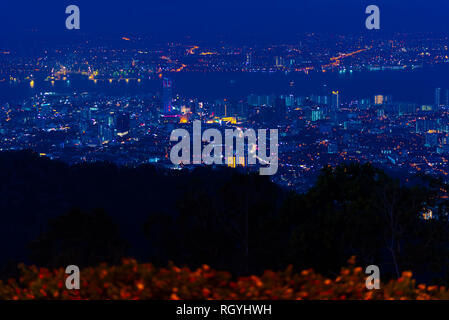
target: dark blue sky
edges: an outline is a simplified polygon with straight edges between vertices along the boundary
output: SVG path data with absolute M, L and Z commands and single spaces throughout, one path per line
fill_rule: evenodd
M 162 38 L 174 38 L 190 35 L 196 38 L 212 38 L 216 35 L 224 35 L 237 39 L 242 35 L 251 35 L 276 39 L 290 37 L 296 34 L 311 31 L 328 32 L 357 33 L 364 32 L 365 9 L 368 4 L 380 5 L 381 13 L 381 29 L 386 32 L 405 31 L 449 31 L 449 0 L 443 0 L 325 0 L 279 0 L 275 1 L 255 0 L 163 0 L 159 1 L 143 0 L 108 1 L 104 0 L 67 0 L 44 1 L 2 0 L 0 4 L 0 34 L 3 39 L 12 38 L 20 39 L 32 30 L 38 30 L 40 35 L 49 36 L 67 33 L 65 29 L 65 7 L 70 4 L 79 5 L 81 12 L 81 31 L 86 34 L 99 35 L 135 34 L 150 35 Z

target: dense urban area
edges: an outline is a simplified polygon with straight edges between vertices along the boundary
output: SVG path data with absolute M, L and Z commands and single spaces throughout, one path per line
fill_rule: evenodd
M 177 128 L 191 129 L 193 120 L 202 120 L 202 129 L 213 128 L 223 130 L 230 128 L 279 129 L 279 171 L 271 178 L 278 184 L 303 192 L 313 184 L 318 171 L 325 166 L 334 166 L 346 161 L 369 162 L 407 177 L 412 174 L 422 172 L 447 179 L 447 163 L 449 155 L 449 87 L 436 87 L 426 103 L 396 99 L 394 95 L 384 92 L 364 97 L 342 98 L 342 93 L 326 84 L 319 85 L 313 94 L 297 94 L 293 80 L 283 94 L 252 93 L 238 99 L 224 96 L 220 99 L 205 99 L 193 96 L 183 96 L 176 92 L 175 73 L 241 73 L 294 74 L 380 72 L 387 70 L 398 72 L 426 68 L 435 68 L 448 62 L 448 38 L 443 36 L 397 34 L 388 39 L 347 36 L 305 34 L 294 44 L 243 46 L 223 44 L 193 44 L 191 40 L 181 43 L 154 43 L 147 39 L 124 36 L 111 42 L 88 40 L 74 44 L 31 50 L 29 54 L 18 55 L 12 50 L 0 47 L 0 84 L 9 88 L 25 86 L 33 92 L 22 99 L 11 99 L 0 103 L 0 150 L 30 149 L 42 155 L 70 163 L 108 161 L 124 165 L 147 163 L 178 169 L 170 160 L 170 133 Z M 88 91 L 72 90 L 68 93 L 57 90 L 58 84 L 65 83 L 70 90 L 71 83 L 81 79 L 102 86 L 114 85 L 137 86 L 150 80 L 160 85 L 154 92 L 143 93 Z M 226 163 L 231 166 L 254 169 L 244 160 Z M 37 90 L 43 82 L 45 90 Z

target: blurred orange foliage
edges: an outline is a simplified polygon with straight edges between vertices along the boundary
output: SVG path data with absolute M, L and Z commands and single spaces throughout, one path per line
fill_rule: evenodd
M 355 257 L 348 260 L 348 266 L 341 269 L 340 275 L 333 279 L 326 278 L 310 269 L 295 274 L 291 266 L 280 272 L 267 271 L 261 276 L 252 276 L 233 279 L 228 272 L 214 270 L 205 265 L 195 270 L 177 267 L 172 265 L 166 268 L 156 268 L 150 264 L 140 264 L 132 259 L 124 259 L 121 265 L 115 266 L 102 265 L 81 270 L 81 290 L 67 290 L 64 284 L 67 276 L 63 268 L 51 270 L 29 266 L 20 265 L 21 275 L 19 279 L 11 279 L 5 282 L 0 282 L 0 299 L 18 300 L 25 299 L 157 299 L 163 300 L 168 299 L 176 300 L 205 299 L 239 300 L 264 299 L 275 300 L 279 299 L 314 300 L 364 299 L 362 300 L 449 299 L 449 292 L 445 287 L 417 285 L 409 271 L 403 273 L 401 278 L 382 284 L 379 290 L 367 290 L 365 286 L 366 276 L 361 267 L 355 267 Z

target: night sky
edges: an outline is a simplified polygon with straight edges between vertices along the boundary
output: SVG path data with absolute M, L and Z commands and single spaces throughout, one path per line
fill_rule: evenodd
M 0 30 L 2 39 L 20 39 L 32 33 L 47 37 L 69 33 L 65 28 L 65 6 L 72 4 L 79 5 L 81 12 L 81 32 L 90 35 L 112 36 L 125 34 L 136 35 L 146 35 L 163 38 L 177 38 L 187 36 L 206 39 L 221 35 L 236 39 L 240 37 L 251 36 L 279 39 L 288 38 L 303 32 L 324 32 L 357 33 L 364 32 L 365 9 L 368 4 L 377 4 L 381 10 L 381 28 L 383 32 L 449 31 L 449 0 L 376 0 L 372 1 L 358 0 L 279 0 L 275 1 L 235 0 L 218 1 L 192 0 L 149 1 L 141 0 L 112 1 L 100 0 L 70 0 L 44 1 L 2 0 L 0 6 Z

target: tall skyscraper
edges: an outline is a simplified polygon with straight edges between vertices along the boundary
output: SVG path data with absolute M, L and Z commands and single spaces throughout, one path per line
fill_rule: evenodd
M 279 122 L 285 121 L 287 110 L 287 108 L 285 98 L 277 98 L 275 101 L 275 110 L 276 116 Z
M 338 108 L 340 103 L 339 96 L 339 91 L 332 91 L 332 99 L 331 104 L 332 108 Z
M 435 104 L 434 104 L 437 109 L 440 106 L 441 102 L 441 88 L 436 88 L 435 91 Z
M 260 106 L 260 101 L 259 96 L 255 95 L 256 94 L 252 94 L 248 96 L 247 102 L 249 106 Z
M 374 98 L 374 104 L 376 105 L 380 105 L 384 104 L 384 101 L 385 99 L 383 95 L 375 95 Z
M 251 67 L 252 65 L 252 53 L 250 52 L 246 54 L 246 66 Z
M 163 82 L 163 102 L 164 114 L 168 114 L 172 112 L 173 111 L 173 107 L 172 102 L 173 104 L 172 97 L 172 80 L 164 77 Z
M 276 67 L 278 67 L 279 68 L 284 66 L 284 58 L 279 56 L 276 56 L 275 59 L 275 63 Z

